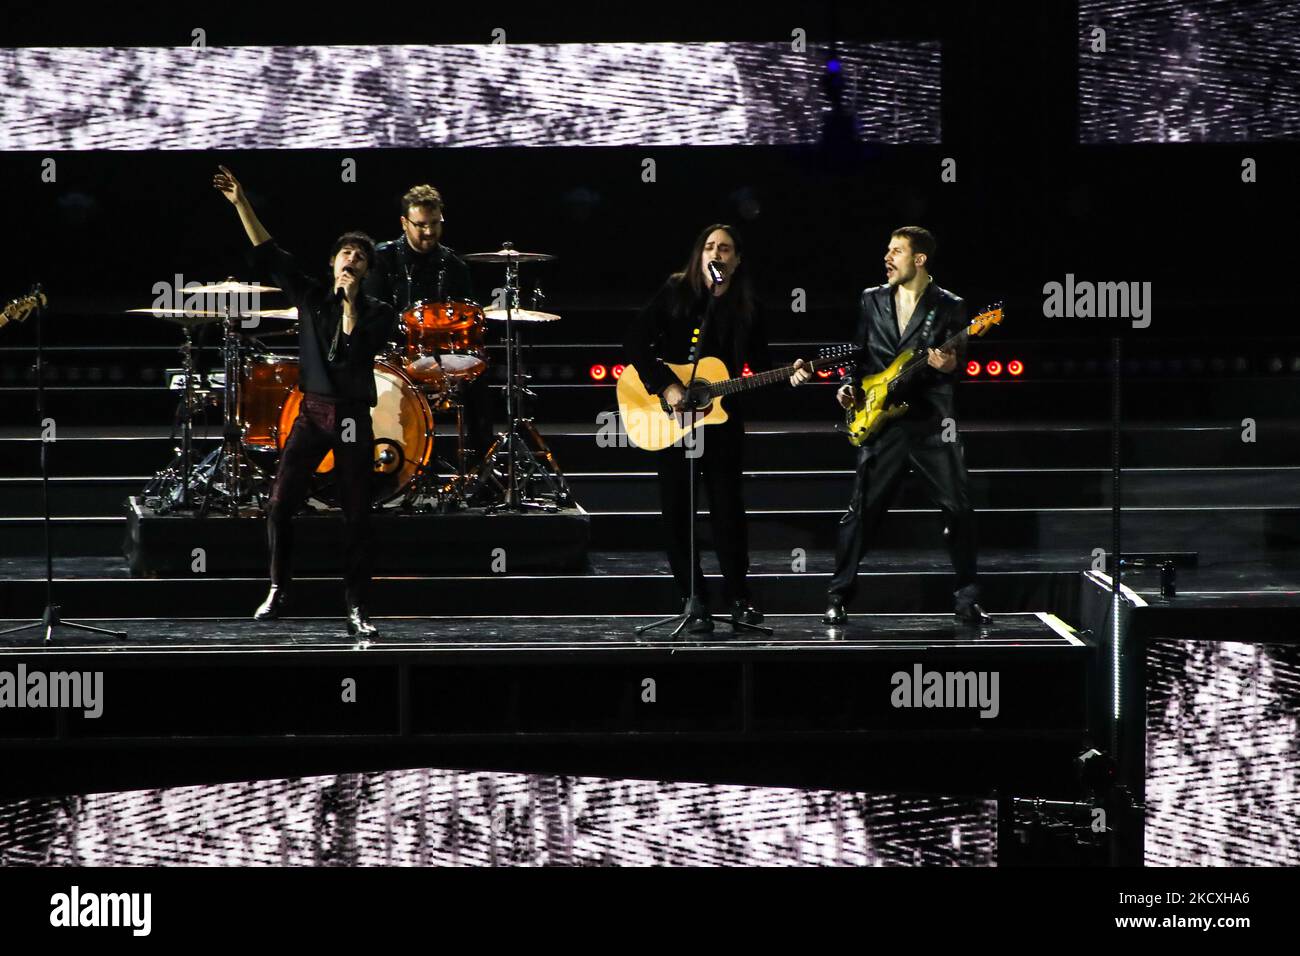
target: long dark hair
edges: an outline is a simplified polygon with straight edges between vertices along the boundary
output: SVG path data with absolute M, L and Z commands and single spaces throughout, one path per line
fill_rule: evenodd
M 732 225 L 715 223 L 707 226 L 698 234 L 684 268 L 673 275 L 677 291 L 675 307 L 679 314 L 688 310 L 697 302 L 708 295 L 711 284 L 704 276 L 701 264 L 703 248 L 710 234 L 717 230 L 725 231 L 731 239 L 737 256 L 744 256 L 742 238 Z M 746 323 L 751 322 L 755 308 L 755 298 L 746 263 L 742 261 L 731 276 L 729 287 L 723 298 L 730 301 L 739 317 Z

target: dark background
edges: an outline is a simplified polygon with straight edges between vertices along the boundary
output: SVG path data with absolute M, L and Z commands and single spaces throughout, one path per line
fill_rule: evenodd
M 58 153 L 58 184 L 39 182 L 41 153 L 0 154 L 0 180 L 9 223 L 0 294 L 8 300 L 39 278 L 64 312 L 97 318 L 111 340 L 172 340 L 174 331 L 119 311 L 152 304 L 151 285 L 181 272 L 187 280 L 243 275 L 245 240 L 233 210 L 209 185 L 216 163 L 230 165 L 246 184 L 267 227 L 286 247 L 323 265 L 330 241 L 345 228 L 363 228 L 380 240 L 398 235 L 396 197 L 416 181 L 437 184 L 449 202 L 445 241 L 462 253 L 497 248 L 503 240 L 560 257 L 534 273 L 566 322 L 547 332 L 550 341 L 617 342 L 628 315 L 681 263 L 698 228 L 716 219 L 740 225 L 772 316 L 773 341 L 829 341 L 845 336 L 858 290 L 882 281 L 881 256 L 892 226 L 923 223 L 939 236 L 935 280 L 965 296 L 973 308 L 1001 299 L 1010 309 L 1001 335 L 1016 339 L 1104 341 L 1116 328 L 1106 322 L 1041 318 L 1043 282 L 1065 278 L 1154 283 L 1154 325 L 1132 336 L 1148 342 L 1177 339 L 1210 355 L 1246 337 L 1290 336 L 1288 264 L 1293 246 L 1295 144 L 1078 146 L 1077 50 L 1084 37 L 1074 3 L 817 4 L 760 13 L 734 5 L 657 5 L 612 18 L 610 5 L 571 4 L 490 12 L 396 6 L 303 18 L 240 8 L 179 12 L 165 9 L 101 22 L 59 22 L 42 12 L 24 11 L 6 26 L 6 45 L 179 45 L 202 25 L 211 44 L 482 43 L 498 25 L 512 42 L 740 39 L 787 42 L 793 26 L 806 28 L 811 43 L 892 38 L 939 39 L 943 50 L 942 145 L 873 147 L 586 148 Z M 86 321 L 50 329 L 51 342 L 85 341 Z M 808 290 L 810 316 L 792 316 L 787 309 L 794 286 Z M 479 299 L 500 282 L 496 271 L 475 267 Z M 358 161 L 358 183 L 340 183 L 340 160 L 347 154 Z M 1259 182 L 1241 183 L 1241 158 L 1257 158 Z M 658 182 L 642 183 L 640 162 L 649 155 L 658 161 Z M 957 159 L 957 183 L 940 182 L 942 158 Z M 24 328 L 2 345 L 28 343 Z

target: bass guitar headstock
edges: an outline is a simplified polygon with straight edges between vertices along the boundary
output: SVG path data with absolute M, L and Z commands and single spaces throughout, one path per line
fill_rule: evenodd
M 18 322 L 23 320 L 35 309 L 47 305 L 47 298 L 43 292 L 37 291 L 22 297 L 17 298 L 6 304 L 0 312 L 0 328 L 10 322 Z

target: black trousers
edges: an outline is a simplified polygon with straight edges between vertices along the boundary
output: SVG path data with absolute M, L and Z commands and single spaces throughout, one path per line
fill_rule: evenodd
M 286 586 L 292 578 L 293 516 L 307 498 L 313 473 L 328 451 L 334 453 L 333 479 L 337 484 L 338 499 L 345 518 L 344 579 L 347 603 L 364 605 L 370 582 L 371 485 L 374 466 L 372 424 L 369 405 L 364 402 L 335 402 L 320 396 L 306 394 L 281 456 L 268 507 L 268 536 L 271 583 Z M 345 425 L 350 419 L 354 424 L 353 441 L 343 441 Z
M 885 429 L 876 439 L 859 448 L 856 473 L 849 508 L 839 522 L 835 570 L 828 590 L 848 602 L 855 592 L 858 567 L 868 541 L 876 535 L 884 515 L 910 464 L 924 485 L 933 503 L 942 511 L 947 530 L 947 543 L 956 576 L 957 589 L 954 594 L 957 607 L 978 600 L 975 516 L 969 500 L 969 483 L 961 441 L 944 442 L 940 432 L 918 432 L 899 424 Z
M 691 555 L 689 545 L 690 524 L 689 471 L 693 459 L 696 469 L 696 506 L 700 507 L 703 490 L 707 492 L 713 540 L 724 582 L 724 596 L 728 603 L 749 597 L 746 577 L 749 567 L 747 524 L 742 488 L 744 433 L 743 423 L 733 418 L 722 424 L 696 429 L 699 457 L 687 459 L 682 447 L 674 446 L 657 453 L 656 460 L 669 561 L 680 598 L 688 597 L 692 571 L 695 577 L 696 593 L 707 601 L 709 594 L 700 565 L 698 549 Z
M 493 405 L 494 396 L 486 373 L 480 375 L 461 389 L 461 397 L 464 407 L 467 454 L 467 467 L 472 471 L 481 463 L 484 455 L 495 438 L 493 427 L 494 410 Z

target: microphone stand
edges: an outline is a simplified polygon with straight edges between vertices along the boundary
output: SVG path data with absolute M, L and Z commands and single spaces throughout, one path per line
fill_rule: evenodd
M 634 633 L 638 635 L 670 623 L 677 622 L 668 638 L 674 639 L 683 631 L 691 617 L 691 611 L 696 603 L 696 570 L 699 558 L 696 544 L 698 517 L 696 502 L 696 463 L 699 456 L 690 454 L 695 442 L 701 440 L 699 433 L 693 428 L 685 434 L 692 437 L 689 442 L 684 436 L 682 443 L 683 454 L 688 463 L 688 488 L 690 523 L 688 528 L 690 585 L 687 603 L 682 612 L 635 628 Z M 714 291 L 720 283 L 716 278 L 709 289 L 709 299 L 696 341 L 692 347 L 693 362 L 686 387 L 686 399 L 692 427 L 701 413 L 697 400 L 692 394 L 703 346 L 714 311 L 717 297 Z M 773 628 L 733 620 L 730 616 L 711 614 L 707 615 L 711 621 L 722 621 L 731 625 L 733 629 L 749 630 L 769 635 L 774 633 Z
M 53 603 L 53 582 L 50 509 L 48 484 L 49 474 L 47 450 L 49 443 L 42 438 L 40 453 L 42 488 L 44 542 L 46 572 L 46 603 L 41 620 L 5 630 L 0 632 L 1 637 L 37 628 L 44 628 L 44 643 L 48 644 L 55 628 L 63 627 L 125 639 L 126 633 L 85 624 L 61 620 L 59 607 Z M 36 331 L 37 425 L 45 420 L 45 405 L 43 375 L 43 353 L 42 334 L 44 309 L 41 303 L 41 288 L 38 283 L 34 289 L 37 296 L 34 319 Z

